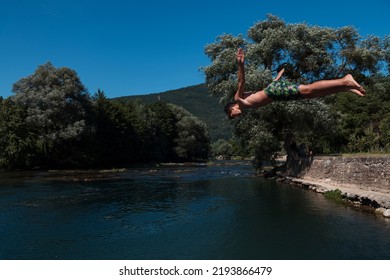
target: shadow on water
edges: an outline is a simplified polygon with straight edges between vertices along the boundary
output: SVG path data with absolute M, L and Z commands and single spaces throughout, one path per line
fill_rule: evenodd
M 131 169 L 108 176 L 103 180 L 91 181 L 90 178 L 100 178 L 91 173 L 79 175 L 30 173 L 27 177 L 2 178 L 0 192 L 0 259 L 6 259 L 386 259 L 390 259 L 389 221 L 371 214 L 357 211 L 350 207 L 327 200 L 321 195 L 253 176 L 253 172 L 249 166 L 230 166 L 190 167 L 183 166 L 149 169 Z

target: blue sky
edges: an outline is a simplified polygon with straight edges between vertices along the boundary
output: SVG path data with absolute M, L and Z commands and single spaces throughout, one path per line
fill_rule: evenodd
M 224 0 L 167 0 L 163 1 L 153 0 L 128 1 L 120 0 L 0 0 L 0 95 L 6 97 L 12 94 L 12 86 L 16 81 L 33 73 L 37 67 L 49 61 L 56 67 L 68 67 L 76 71 L 84 84 L 92 95 L 99 88 L 111 97 L 161 92 L 197 84 L 204 82 L 204 76 L 199 68 L 210 63 L 204 52 L 205 45 L 213 43 L 219 34 L 246 34 L 247 30 L 257 22 L 265 19 L 267 12 L 282 17 L 287 23 L 298 23 L 305 22 L 309 24 L 330 27 L 355 26 L 363 37 L 370 34 L 382 37 L 390 32 L 390 2 L 386 0 L 356 1 L 348 0 L 344 1 L 336 0 L 319 1 L 299 0 L 295 1 L 247 0 L 236 1 Z

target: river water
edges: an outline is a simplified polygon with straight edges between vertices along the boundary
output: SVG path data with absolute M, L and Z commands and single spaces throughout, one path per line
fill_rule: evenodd
M 256 177 L 250 165 L 242 164 L 234 166 L 185 166 L 129 169 L 121 172 L 77 171 L 0 173 L 0 259 L 187 259 L 390 259 L 390 220 L 362 210 L 327 199 L 322 195 L 295 187 Z

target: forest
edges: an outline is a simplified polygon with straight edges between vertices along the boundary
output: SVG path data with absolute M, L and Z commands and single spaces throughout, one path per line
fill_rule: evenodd
M 138 101 L 130 102 L 109 100 L 103 91 L 99 90 L 91 97 L 74 70 L 64 67 L 56 68 L 50 62 L 38 67 L 33 74 L 16 82 L 13 86 L 14 95 L 6 99 L 0 99 L 0 169 L 59 168 L 121 167 L 140 163 L 161 162 L 202 161 L 208 158 L 210 141 L 206 125 L 181 107 L 163 102 L 156 102 L 148 105 Z

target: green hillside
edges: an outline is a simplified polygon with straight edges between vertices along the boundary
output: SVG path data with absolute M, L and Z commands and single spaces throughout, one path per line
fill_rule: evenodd
M 177 105 L 182 107 L 201 120 L 208 126 L 210 135 L 212 141 L 215 141 L 221 138 L 228 139 L 233 135 L 233 126 L 226 117 L 223 109 L 223 105 L 219 103 L 218 98 L 209 94 L 207 87 L 203 84 L 200 84 L 179 89 L 164 92 L 142 95 L 127 96 L 118 98 L 114 100 L 129 101 L 140 100 L 141 102 L 148 103 L 156 102 L 159 100 Z

